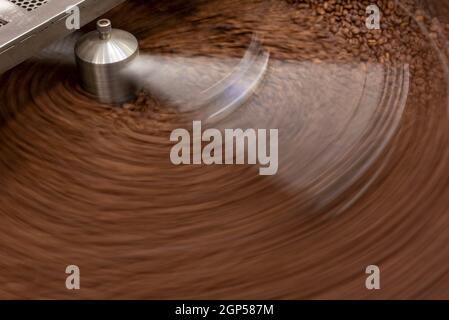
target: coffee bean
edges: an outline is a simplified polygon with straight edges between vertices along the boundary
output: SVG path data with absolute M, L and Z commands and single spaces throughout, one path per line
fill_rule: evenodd
M 441 30 L 445 30 L 449 35 L 449 24 L 442 24 L 435 18 L 430 20 L 427 13 L 418 5 L 419 0 L 408 0 L 400 1 L 401 5 L 396 5 L 397 1 L 393 0 L 352 1 L 346 0 L 294 0 L 288 2 L 307 4 L 308 10 L 312 10 L 312 15 L 318 15 L 321 22 L 328 25 L 328 31 L 343 42 L 343 52 L 349 55 L 356 61 L 375 62 L 383 64 L 394 64 L 399 65 L 408 64 L 416 77 L 415 85 L 416 91 L 423 92 L 431 96 L 432 85 L 425 89 L 424 85 L 436 77 L 443 76 L 433 72 L 438 61 L 434 55 L 429 53 L 432 49 L 429 43 L 432 38 L 438 45 Z M 376 4 L 381 10 L 381 30 L 369 30 L 365 24 L 367 16 L 366 11 L 367 5 Z M 423 25 L 430 31 L 425 36 L 422 30 Z M 413 18 L 409 15 L 413 12 Z

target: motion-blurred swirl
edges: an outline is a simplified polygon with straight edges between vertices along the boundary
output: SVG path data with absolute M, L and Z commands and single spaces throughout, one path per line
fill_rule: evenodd
M 333 8 L 323 7 L 324 1 L 201 1 L 164 3 L 156 1 L 131 0 L 107 15 L 117 27 L 131 32 L 139 39 L 142 53 L 169 60 L 194 82 L 225 74 L 237 65 L 256 32 L 270 57 L 262 82 L 245 103 L 211 125 L 220 128 L 279 128 L 279 172 L 273 176 L 259 176 L 257 168 L 249 165 L 175 166 L 170 161 L 170 131 L 189 125 L 202 114 L 158 98 L 150 89 L 121 108 L 102 105 L 80 88 L 71 58 L 64 45 L 54 52 L 62 57 L 50 59 L 37 56 L 0 77 L 0 298 L 229 298 L 449 298 L 449 251 L 445 248 L 449 238 L 449 140 L 446 26 L 431 19 L 410 0 L 390 7 L 390 1 L 377 1 L 385 7 L 385 29 L 373 35 L 356 29 L 347 34 L 345 20 L 333 20 Z M 365 268 L 373 263 L 382 269 L 382 291 L 365 290 Z M 65 289 L 65 267 L 73 263 L 81 268 L 81 291 L 74 293 Z M 362 0 L 348 2 L 348 14 L 358 14 Z M 405 31 L 397 36 L 395 26 L 399 17 Z

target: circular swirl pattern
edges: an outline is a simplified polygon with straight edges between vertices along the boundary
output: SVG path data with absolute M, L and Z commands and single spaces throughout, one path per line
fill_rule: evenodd
M 449 238 L 449 148 L 445 42 L 429 38 L 422 51 L 439 58 L 427 72 L 435 77 L 425 78 L 434 89 L 431 99 L 420 100 L 419 77 L 414 64 L 385 65 L 373 62 L 357 63 L 343 50 L 345 43 L 322 27 L 320 18 L 305 12 L 301 27 L 291 21 L 297 21 L 299 8 L 282 1 L 195 1 L 188 5 L 176 1 L 169 5 L 141 0 L 127 2 L 107 15 L 117 27 L 133 32 L 140 41 L 142 52 L 183 56 L 238 57 L 244 50 L 254 30 L 262 35 L 272 58 L 265 81 L 249 102 L 217 127 L 243 127 L 280 128 L 279 175 L 262 177 L 253 166 L 174 166 L 170 161 L 170 131 L 190 124 L 189 116 L 147 95 L 120 109 L 99 104 L 79 87 L 73 65 L 36 59 L 24 63 L 0 77 L 0 284 L 0 298 L 130 298 L 163 299 L 376 298 L 447 298 L 449 253 L 445 248 Z M 73 293 L 65 289 L 65 267 L 73 263 L 81 268 L 81 291 Z M 374 292 L 365 289 L 365 268 L 374 263 L 381 268 L 382 290 Z

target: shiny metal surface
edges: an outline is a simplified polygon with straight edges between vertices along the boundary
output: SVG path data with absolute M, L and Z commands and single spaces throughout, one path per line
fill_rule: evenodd
M 89 33 L 80 38 L 75 47 L 75 54 L 81 82 L 83 88 L 98 98 L 101 102 L 108 103 L 122 103 L 132 98 L 135 93 L 135 87 L 127 78 L 123 76 L 122 71 L 127 66 L 137 57 L 139 52 L 137 39 L 131 34 L 125 31 L 117 29 L 113 29 L 109 20 L 102 19 L 97 22 L 97 30 Z
M 56 40 L 62 38 L 76 30 L 69 30 L 66 26 L 66 20 L 70 15 L 67 9 L 74 6 L 78 7 L 80 11 L 80 27 L 88 23 L 124 1 L 125 0 L 50 0 L 30 10 L 6 0 L 0 0 L 0 20 L 6 22 L 1 24 L 0 31 L 0 74 L 29 58 Z
M 244 104 L 254 93 L 265 77 L 270 58 L 269 54 L 263 47 L 258 38 L 254 36 L 242 59 L 231 58 L 195 57 L 186 57 L 173 55 L 167 56 L 162 56 L 147 54 L 142 54 L 129 65 L 124 71 L 125 75 L 138 86 L 149 92 L 154 96 L 168 103 L 172 106 L 177 106 L 181 112 L 189 112 L 195 120 L 200 120 L 207 124 L 215 123 L 228 117 Z

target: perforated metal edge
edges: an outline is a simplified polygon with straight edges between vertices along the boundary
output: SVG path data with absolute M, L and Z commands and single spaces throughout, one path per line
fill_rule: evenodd
M 7 0 L 10 2 L 23 9 L 27 11 L 32 11 L 48 3 L 49 0 Z
M 45 7 L 41 6 L 36 10 L 28 11 L 20 7 L 8 0 L 0 0 L 0 16 L 9 23 L 0 28 L 0 74 L 29 58 L 47 46 L 52 42 L 67 35 L 76 30 L 68 29 L 66 25 L 67 18 L 71 15 L 71 11 L 67 11 L 70 7 L 77 6 L 80 11 L 80 26 L 84 25 L 126 0 L 45 0 L 49 2 Z

